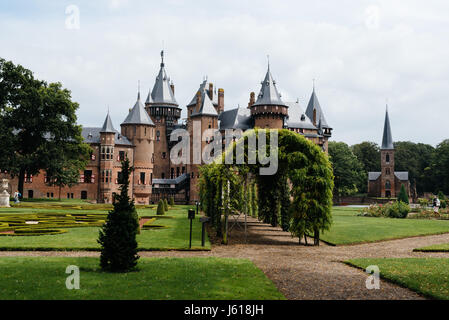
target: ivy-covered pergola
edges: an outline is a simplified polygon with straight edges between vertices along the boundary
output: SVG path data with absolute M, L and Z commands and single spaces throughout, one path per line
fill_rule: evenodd
M 332 207 L 333 171 L 328 157 L 320 147 L 298 134 L 285 129 L 276 130 L 278 137 L 278 145 L 273 147 L 267 144 L 266 149 L 261 151 L 248 148 L 248 141 L 266 137 L 268 141 L 274 130 L 256 129 L 245 132 L 242 138 L 232 143 L 216 161 L 200 168 L 200 196 L 202 208 L 207 216 L 211 218 L 212 225 L 217 232 L 217 236 L 223 236 L 222 215 L 227 226 L 227 216 L 232 212 L 240 212 L 254 216 L 257 207 L 258 219 L 273 226 L 280 225 L 284 231 L 290 231 L 292 235 L 299 238 L 299 242 L 308 235 L 313 235 L 315 245 L 319 245 L 320 233 L 330 228 L 332 221 L 331 211 Z M 266 166 L 248 160 L 267 156 L 273 152 L 277 152 L 278 158 L 278 171 L 272 175 L 260 175 L 260 169 Z M 244 164 L 237 164 L 237 150 L 243 150 Z M 232 164 L 226 164 L 225 157 L 232 157 Z M 227 243 L 227 231 L 224 235 L 224 242 Z

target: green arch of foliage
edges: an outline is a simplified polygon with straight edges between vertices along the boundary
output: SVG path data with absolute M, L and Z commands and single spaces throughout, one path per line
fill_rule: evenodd
M 258 137 L 262 129 L 253 129 L 245 132 L 242 138 L 235 142 L 213 163 L 200 168 L 200 180 L 199 185 L 201 206 L 207 216 L 211 217 L 212 224 L 217 231 L 218 236 L 222 236 L 222 214 L 226 215 L 234 211 L 252 213 L 251 198 L 257 196 L 258 218 L 275 226 L 280 224 L 284 231 L 289 231 L 301 241 L 303 236 L 313 234 L 315 238 L 315 244 L 319 245 L 319 233 L 329 229 L 332 223 L 331 208 L 332 208 L 333 174 L 332 167 L 327 155 L 317 145 L 298 134 L 284 129 L 278 131 L 278 146 L 272 151 L 267 143 L 267 154 L 278 151 L 278 170 L 276 174 L 269 176 L 259 175 L 260 164 L 248 164 L 248 139 Z M 243 144 L 245 164 L 236 165 L 236 150 Z M 225 164 L 224 158 L 232 151 L 233 165 Z M 266 130 L 266 136 L 268 142 L 272 131 Z M 257 195 L 250 192 L 257 189 Z M 255 182 L 258 188 L 253 188 Z

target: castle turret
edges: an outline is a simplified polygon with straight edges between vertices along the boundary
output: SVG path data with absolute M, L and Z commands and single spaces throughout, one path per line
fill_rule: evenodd
M 155 84 L 153 88 L 149 93 L 146 101 L 145 108 L 155 125 L 154 158 L 154 177 L 164 179 L 169 177 L 170 173 L 170 167 L 169 154 L 170 150 L 169 145 L 170 135 L 172 131 L 177 124 L 181 116 L 181 110 L 175 98 L 174 91 L 174 84 L 167 75 L 165 68 L 164 57 L 164 50 L 161 53 L 161 62 L 159 74 L 156 78 Z
M 261 84 L 261 89 L 256 102 L 250 106 L 252 116 L 255 122 L 255 127 L 275 129 L 282 129 L 284 126 L 284 122 L 288 115 L 288 106 L 282 101 L 281 96 L 276 87 L 276 82 L 271 75 L 270 66 L 268 64 L 268 69 L 264 80 Z
M 322 147 L 325 152 L 329 151 L 328 150 L 328 140 L 332 135 L 332 127 L 328 125 L 323 111 L 316 94 L 315 85 L 314 85 L 312 94 L 310 99 L 305 113 L 307 117 L 311 120 L 312 124 L 318 129 L 318 137 L 314 138 L 314 142 Z
M 140 91 L 137 100 L 124 122 L 121 125 L 121 132 L 134 146 L 134 168 L 132 184 L 133 186 L 133 192 L 137 203 L 149 204 L 152 190 L 154 151 L 155 125 L 144 108 L 144 106 L 140 99 Z
M 99 201 L 106 203 L 112 203 L 113 175 L 114 153 L 115 137 L 116 131 L 113 126 L 112 121 L 108 111 L 108 113 L 102 128 L 100 131 L 100 179 L 99 190 L 100 194 Z
M 395 176 L 395 172 L 394 167 L 395 163 L 395 159 L 394 155 L 395 153 L 388 111 L 388 106 L 386 112 L 384 126 L 383 136 L 381 150 L 381 168 L 382 172 L 381 177 L 381 197 L 396 197 Z

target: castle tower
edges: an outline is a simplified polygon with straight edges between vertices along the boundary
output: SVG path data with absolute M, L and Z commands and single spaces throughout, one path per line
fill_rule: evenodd
M 218 89 L 218 95 L 216 89 L 214 91 L 214 87 L 213 83 L 209 83 L 206 78 L 201 84 L 198 91 L 202 96 L 207 95 L 212 103 L 218 115 L 220 115 L 224 110 L 224 89 Z M 194 113 L 198 111 L 197 106 L 197 95 L 196 93 L 191 101 L 187 106 L 188 118 Z
M 170 135 L 181 116 L 181 110 L 175 98 L 174 91 L 174 86 L 167 74 L 165 69 L 164 56 L 164 50 L 161 53 L 161 61 L 160 70 L 155 82 L 153 89 L 149 93 L 145 105 L 146 110 L 150 116 L 152 121 L 155 125 L 154 154 L 154 178 L 163 179 L 169 178 L 170 174 L 170 161 L 169 157 L 170 153 L 169 142 Z
M 194 141 L 198 141 L 201 140 L 201 155 L 205 147 L 213 141 L 213 133 L 206 137 L 204 134 L 207 129 L 218 129 L 218 114 L 216 106 L 212 101 L 207 91 L 201 89 L 206 86 L 204 81 L 203 84 L 195 96 L 194 100 L 195 104 L 190 104 L 188 107 L 189 116 L 187 125 L 189 134 L 191 138 L 190 141 L 190 148 L 191 152 L 190 157 L 190 163 L 187 167 L 190 175 L 190 201 L 199 200 L 198 188 L 199 172 L 199 164 L 194 161 L 194 150 L 193 145 Z M 198 161 L 202 163 L 202 158 Z
M 100 132 L 100 166 L 99 201 L 105 203 L 112 203 L 113 175 L 114 153 L 115 140 L 115 136 L 116 132 L 112 124 L 112 121 L 108 112 L 106 119 Z
M 318 137 L 314 138 L 314 142 L 322 147 L 325 152 L 329 151 L 328 150 L 328 140 L 332 135 L 332 128 L 328 124 L 326 120 L 322 109 L 316 94 L 315 85 L 313 87 L 313 91 L 306 110 L 306 116 L 311 120 L 313 125 L 318 129 Z
M 143 104 L 140 99 L 140 93 L 139 91 L 137 101 L 125 120 L 121 125 L 121 132 L 134 146 L 133 164 L 134 168 L 132 183 L 134 196 L 137 203 L 145 204 L 149 204 L 152 191 L 153 169 L 155 126 L 145 109 Z
M 389 118 L 388 109 L 388 105 L 386 111 L 381 152 L 381 197 L 396 197 L 395 176 L 394 166 L 395 162 L 394 154 L 395 154 Z
M 261 89 L 256 102 L 250 106 L 251 114 L 255 121 L 255 127 L 275 129 L 282 129 L 284 126 L 284 121 L 288 116 L 288 106 L 283 102 L 279 93 L 276 87 L 276 83 L 271 74 L 270 69 L 270 65 L 268 65 L 267 73 L 264 80 L 261 84 Z

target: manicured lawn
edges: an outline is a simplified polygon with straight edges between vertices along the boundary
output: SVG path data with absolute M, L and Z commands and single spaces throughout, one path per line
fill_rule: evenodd
M 322 234 L 321 239 L 335 245 L 343 245 L 379 241 L 434 234 L 449 233 L 449 221 L 437 220 L 409 219 L 401 219 L 381 218 L 365 217 L 355 216 L 360 210 L 356 208 L 333 207 L 333 224 L 330 230 Z
M 140 258 L 138 266 L 140 271 L 121 274 L 113 274 L 101 272 L 98 265 L 100 260 L 96 258 L 15 258 L 0 258 L 0 300 L 52 300 L 57 299 L 72 300 L 107 300 L 111 299 L 128 300 L 228 300 L 274 300 L 285 299 L 270 280 L 249 260 L 241 259 L 207 258 Z M 68 276 L 65 272 L 68 265 L 74 265 L 80 267 L 80 290 L 68 290 L 65 283 Z
M 0 236 L 0 250 L 68 250 L 99 250 L 99 246 L 97 243 L 99 227 L 84 227 L 82 228 L 61 228 L 68 231 L 67 233 L 55 235 L 29 236 Z M 190 206 L 174 206 L 165 215 L 174 219 L 165 218 L 156 220 L 155 224 L 167 227 L 162 229 L 141 230 L 141 234 L 137 236 L 139 250 L 188 250 L 189 242 L 190 224 L 187 218 L 187 211 Z M 51 209 L 19 208 L 13 208 L 9 209 L 0 209 L 0 216 L 6 214 L 28 214 L 40 212 L 68 214 L 69 213 L 86 213 L 86 210 L 89 214 L 102 213 L 108 213 L 104 210 Z M 198 215 L 193 224 L 192 250 L 210 250 L 210 242 L 206 235 L 206 246 L 201 248 L 201 225 Z M 139 216 L 151 216 L 156 214 L 155 209 L 146 208 L 142 209 L 138 209 Z
M 435 299 L 449 299 L 449 258 L 387 258 L 385 259 L 355 259 L 346 262 L 349 264 L 364 269 L 371 265 L 378 265 L 381 277 L 408 288 L 414 291 Z
M 414 249 L 413 251 L 418 252 L 449 252 L 449 243 L 443 243 L 445 244 L 440 244 L 419 248 Z

